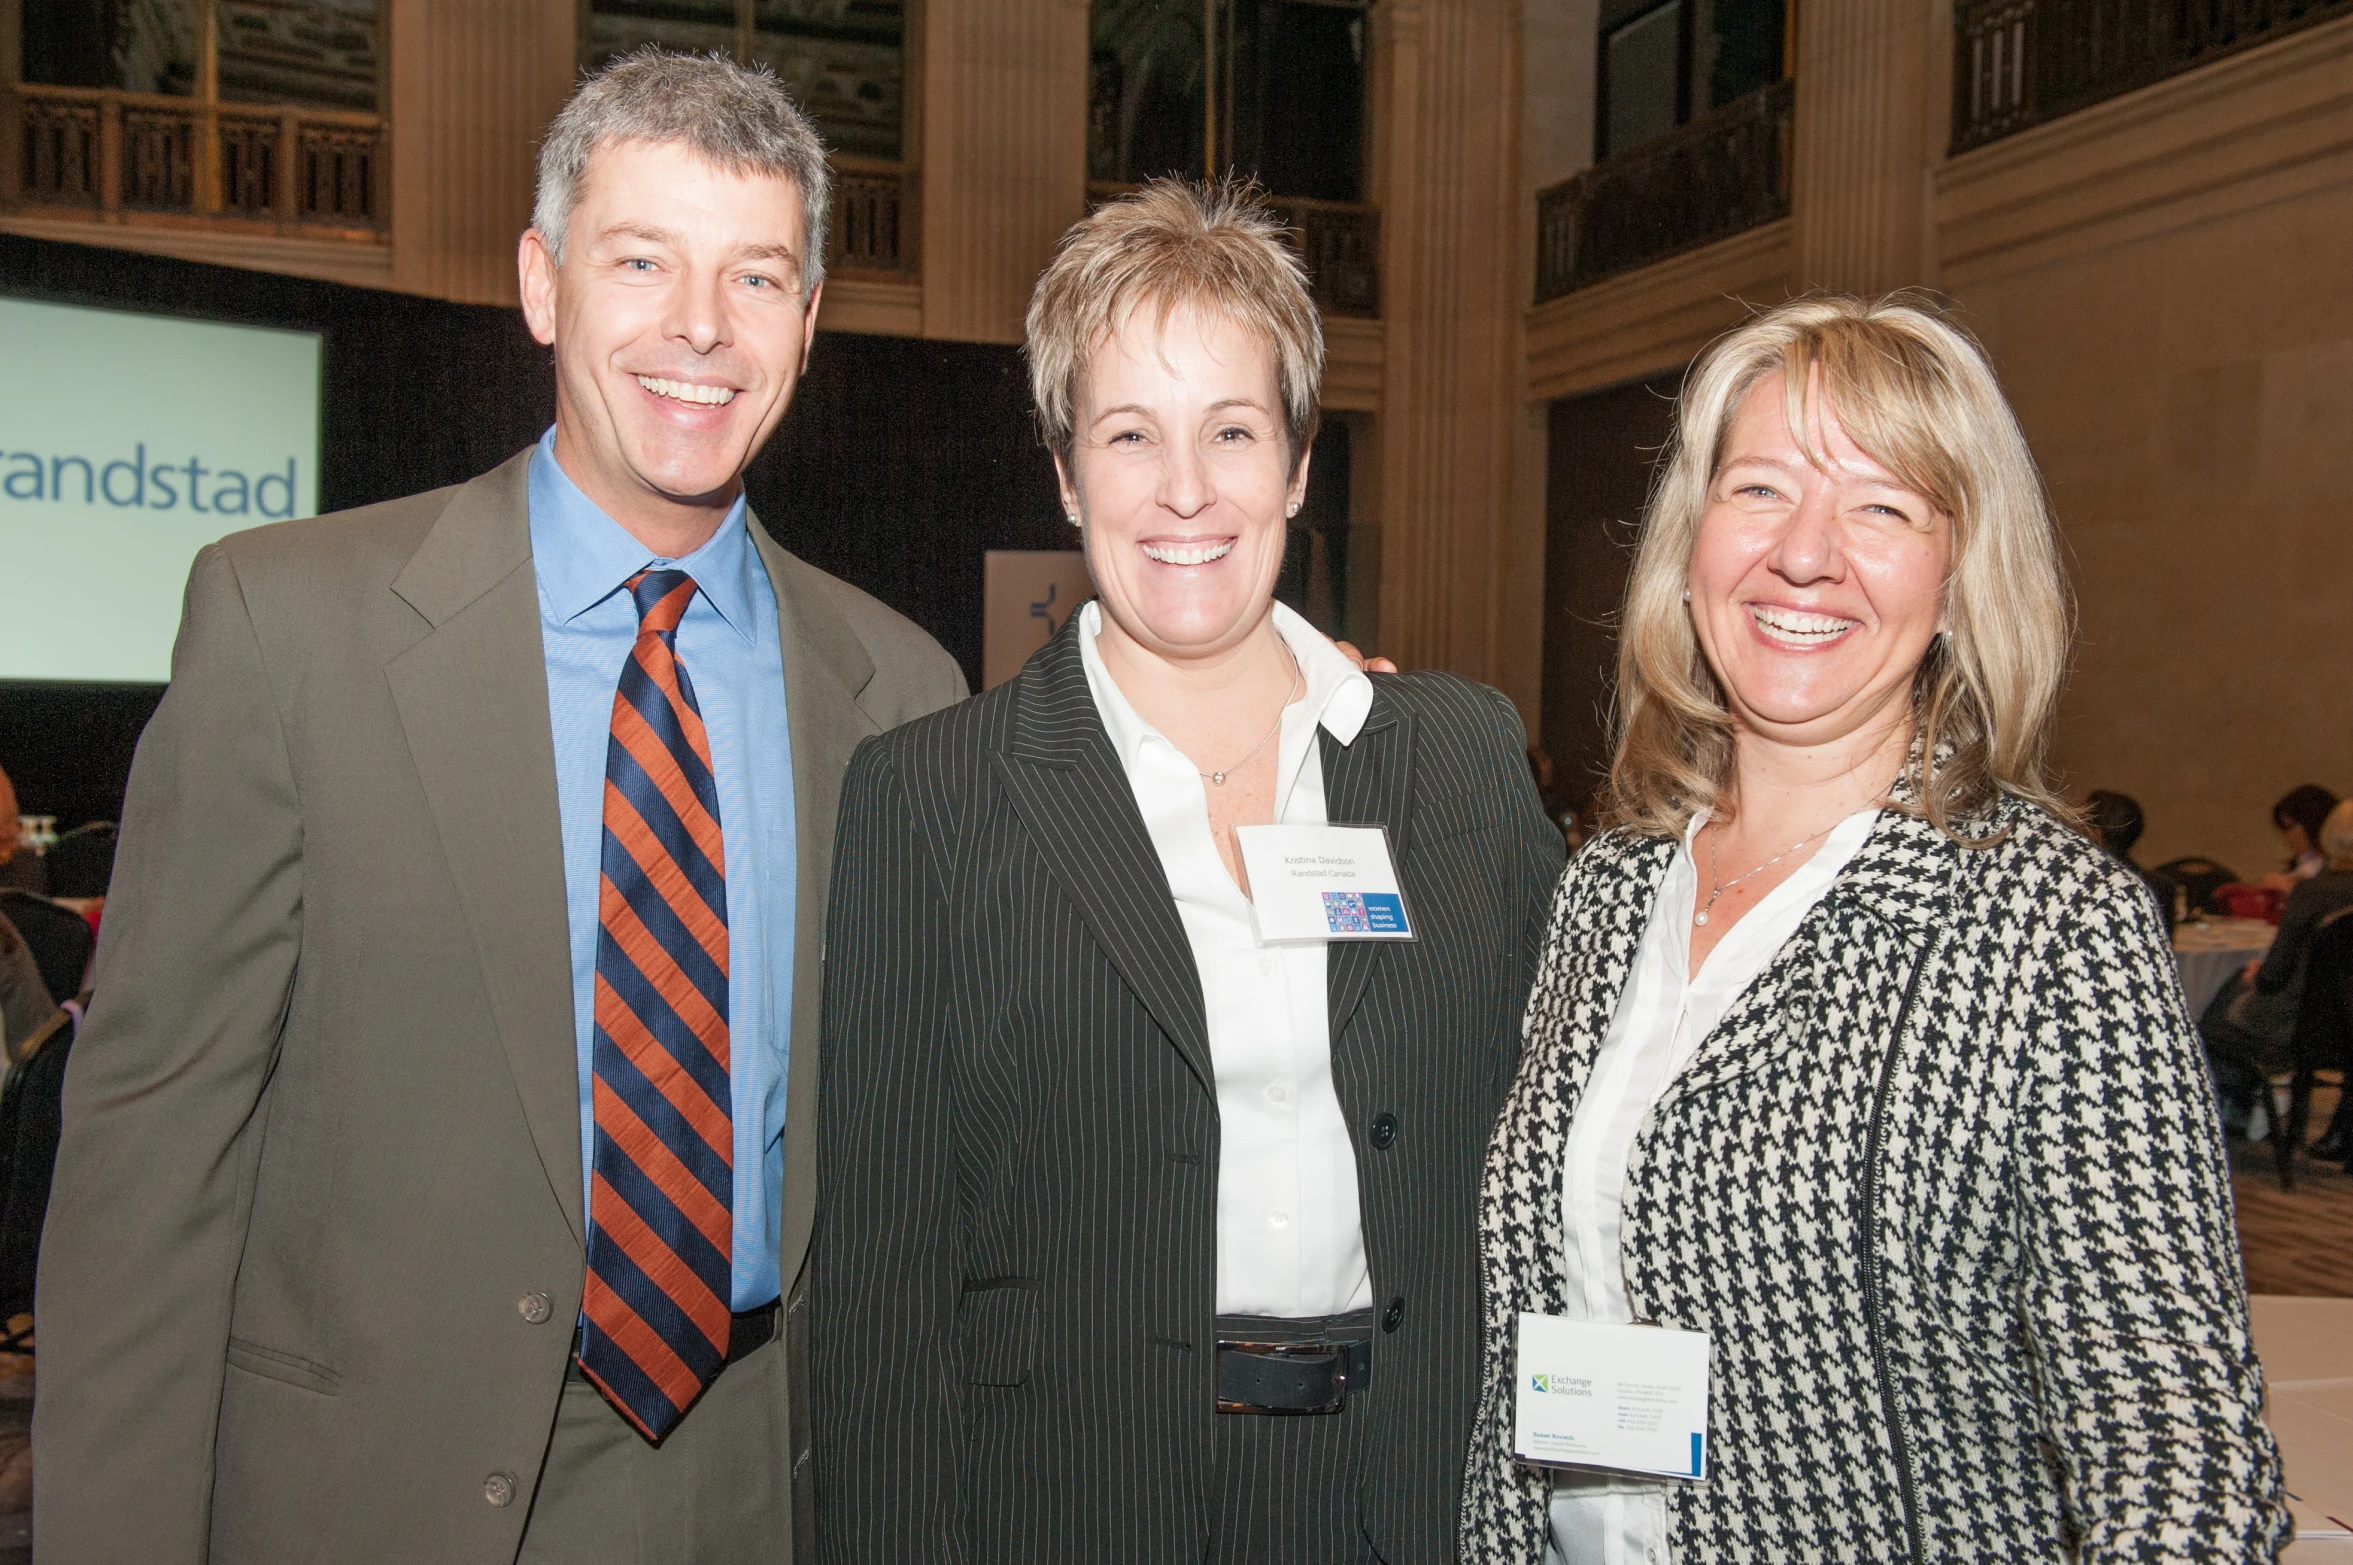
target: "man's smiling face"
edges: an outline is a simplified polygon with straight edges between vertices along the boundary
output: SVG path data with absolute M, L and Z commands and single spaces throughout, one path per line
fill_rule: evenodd
M 816 318 L 817 290 L 805 288 L 801 251 L 806 234 L 800 192 L 788 178 L 724 170 L 681 144 L 634 141 L 601 144 L 590 157 L 568 224 L 561 266 L 538 233 L 526 234 L 520 259 L 525 313 L 536 339 L 553 347 L 558 381 L 556 457 L 589 497 L 634 532 L 640 520 L 665 528 L 732 503 L 744 468 L 781 419 L 806 364 Z

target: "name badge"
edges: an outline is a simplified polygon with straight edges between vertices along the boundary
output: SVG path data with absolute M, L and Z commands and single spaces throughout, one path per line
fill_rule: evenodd
M 1515 1451 L 1525 1460 L 1550 1465 L 1588 1467 L 1683 1479 L 1705 1479 L 1709 1346 L 1707 1334 L 1649 1326 L 1591 1323 L 1524 1312 L 1518 1316 Z
M 1267 825 L 1238 827 L 1237 837 L 1253 900 L 1256 931 L 1261 945 L 1338 940 L 1412 940 L 1416 937 L 1393 864 L 1385 828 L 1375 826 Z

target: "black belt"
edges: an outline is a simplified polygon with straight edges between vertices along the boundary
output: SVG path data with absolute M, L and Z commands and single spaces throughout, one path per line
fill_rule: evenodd
M 1351 1391 L 1362 1392 L 1369 1386 L 1374 1314 L 1370 1310 L 1308 1320 L 1224 1315 L 1217 1318 L 1216 1399 L 1219 1413 L 1256 1414 L 1316 1414 L 1341 1412 Z
M 780 1313 L 781 1300 L 773 1300 L 765 1305 L 731 1315 L 729 1341 L 725 1364 L 732 1366 L 768 1344 L 775 1337 Z M 586 1377 L 575 1351 L 567 1367 L 567 1379 L 585 1381 Z

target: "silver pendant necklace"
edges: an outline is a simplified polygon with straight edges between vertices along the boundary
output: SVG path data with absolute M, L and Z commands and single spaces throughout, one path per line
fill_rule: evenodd
M 1696 927 L 1708 925 L 1712 909 L 1723 893 L 1762 872 L 1835 827 L 1831 827 L 1825 827 L 1799 840 L 1779 854 L 1728 882 L 1715 880 L 1717 861 L 1716 842 L 1710 841 L 1710 873 L 1713 887 L 1706 903 L 1694 915 L 1693 922 Z
M 1246 754 L 1223 769 L 1198 772 L 1201 777 L 1215 785 L 1222 786 L 1229 775 L 1239 770 L 1253 759 L 1278 732 L 1283 713 L 1299 693 L 1304 677 L 1293 657 L 1294 679 L 1284 701 L 1278 708 L 1273 725 Z

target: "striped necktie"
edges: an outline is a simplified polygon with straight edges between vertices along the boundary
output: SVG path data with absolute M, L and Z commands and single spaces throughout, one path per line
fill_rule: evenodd
M 583 1372 L 648 1441 L 663 1439 L 725 1364 L 731 1319 L 733 1149 L 728 1002 L 729 949 L 722 835 L 710 748 L 691 680 L 676 656 L 676 631 L 697 588 L 684 571 L 643 570 L 630 581 L 640 627 L 615 695 L 608 748 L 593 1016 L 593 1150 L 586 1280 L 578 1358 Z

